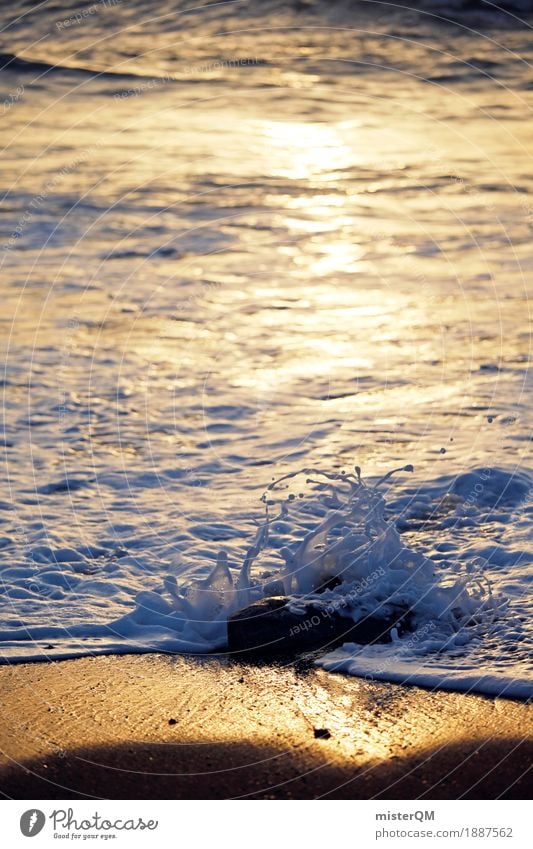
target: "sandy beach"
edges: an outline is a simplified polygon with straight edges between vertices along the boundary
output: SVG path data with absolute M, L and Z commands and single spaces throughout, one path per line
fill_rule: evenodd
M 533 46 L 529 0 L 417 0 L 412 4 L 360 0 L 202 0 L 29 2 L 0 3 L 0 143 L 5 174 L 0 212 L 0 344 L 2 407 L 0 500 L 0 794 L 7 799 L 412 799 L 527 799 L 532 759 L 533 513 L 531 322 L 533 251 Z M 361 843 L 356 805 L 351 805 L 350 826 Z M 301 817 L 293 817 L 294 839 L 302 843 Z M 33 836 L 16 815 L 16 836 Z M 292 660 L 279 660 L 279 634 Z M 243 658 L 256 649 L 264 660 Z
M 0 668 L 2 714 L 0 791 L 5 798 L 170 798 L 353 799 L 524 798 L 533 749 L 529 707 L 523 703 L 372 682 L 331 674 L 302 665 L 276 666 L 245 663 L 223 657 L 194 658 L 154 655 L 88 658 L 45 664 L 26 664 Z

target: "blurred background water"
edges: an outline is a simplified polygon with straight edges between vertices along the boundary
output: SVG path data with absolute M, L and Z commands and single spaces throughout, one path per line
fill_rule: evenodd
M 207 573 L 222 545 L 237 564 L 254 533 L 262 491 L 274 475 L 308 465 L 335 471 L 358 463 L 368 478 L 412 462 L 415 476 L 400 478 L 388 497 L 392 516 L 411 545 L 439 561 L 483 556 L 494 585 L 511 600 L 507 622 L 465 661 L 471 670 L 486 667 L 510 680 L 527 676 L 528 591 L 531 578 L 530 488 L 531 400 L 529 291 L 532 267 L 532 46 L 527 3 L 426 2 L 410 9 L 386 3 L 266 2 L 185 3 L 100 0 L 83 6 L 73 2 L 13 3 L 0 10 L 2 189 L 0 216 L 0 285 L 2 308 L 4 452 L 0 534 L 5 660 L 108 649 L 109 641 L 12 641 L 14 629 L 107 622 L 134 608 L 138 591 L 159 588 L 164 574 L 184 580 Z M 459 497 L 444 515 L 439 506 L 449 491 Z M 491 485 L 476 489 L 479 468 L 488 470 Z

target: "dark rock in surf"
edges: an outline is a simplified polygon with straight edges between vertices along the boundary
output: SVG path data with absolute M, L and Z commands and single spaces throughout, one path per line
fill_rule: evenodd
M 230 652 L 247 652 L 266 655 L 274 653 L 295 654 L 323 649 L 327 651 L 346 642 L 365 644 L 391 642 L 391 629 L 396 627 L 400 633 L 409 627 L 409 610 L 397 608 L 391 612 L 390 605 L 378 608 L 369 615 L 357 622 L 342 614 L 342 605 L 315 599 L 299 602 L 295 609 L 295 601 L 279 596 L 260 600 L 232 615 L 228 621 L 228 643 Z
M 315 739 L 330 739 L 332 735 L 328 728 L 314 728 L 314 735 Z

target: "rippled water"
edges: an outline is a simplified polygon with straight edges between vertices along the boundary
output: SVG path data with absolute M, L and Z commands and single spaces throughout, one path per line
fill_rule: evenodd
M 184 592 L 209 574 L 222 547 L 235 574 L 264 513 L 260 498 L 271 479 L 306 466 L 333 472 L 359 465 L 368 481 L 408 462 L 416 468 L 385 488 L 388 521 L 399 529 L 403 543 L 447 572 L 484 557 L 483 572 L 508 607 L 459 652 L 419 643 L 384 649 L 343 649 L 324 662 L 330 667 L 396 680 L 526 696 L 530 691 L 531 474 L 531 399 L 529 290 L 532 266 L 532 43 L 528 26 L 514 17 L 469 11 L 452 25 L 434 15 L 360 4 L 229 4 L 186 12 L 184 3 L 160 4 L 157 17 L 143 2 L 99 5 L 79 23 L 75 4 L 46 5 L 24 16 L 30 4 L 2 10 L 3 50 L 27 61 L 4 57 L 1 84 L 3 193 L 0 223 L 5 464 L 0 519 L 2 656 L 6 662 L 102 651 L 197 648 L 208 643 L 163 625 L 141 591 L 169 600 L 164 577 L 173 575 Z M 137 618 L 133 632 L 115 624 L 130 614 Z

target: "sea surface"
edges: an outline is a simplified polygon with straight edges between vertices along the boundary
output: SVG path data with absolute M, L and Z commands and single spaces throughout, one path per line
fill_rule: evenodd
M 530 298 L 533 269 L 533 41 L 527 2 L 511 4 L 428 2 L 412 9 L 380 2 L 169 2 L 13 2 L 0 8 L 0 142 L 1 148 L 0 263 L 3 449 L 0 501 L 0 661 L 10 663 L 116 652 L 224 650 L 226 615 L 265 594 L 312 595 L 324 578 L 339 578 L 325 596 L 355 621 L 378 604 L 406 604 L 416 610 L 411 630 L 383 646 L 345 645 L 318 660 L 326 669 L 392 681 L 522 698 L 533 695 L 531 583 L 533 578 L 531 424 L 532 403 Z M 389 470 L 413 466 L 379 482 Z

